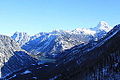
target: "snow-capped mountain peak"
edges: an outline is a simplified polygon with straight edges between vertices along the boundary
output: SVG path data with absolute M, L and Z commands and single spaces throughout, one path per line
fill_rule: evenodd
M 12 35 L 14 36 L 11 36 L 13 40 L 14 39 L 17 43 L 18 42 L 20 46 L 21 46 L 27 42 L 28 40 L 29 42 L 30 37 L 27 33 L 23 32 L 16 32 Z
M 71 31 L 72 33 L 77 34 L 82 34 L 80 33 L 84 34 L 89 35 L 94 35 L 96 32 L 86 28 L 76 28 L 75 30 Z
M 107 22 L 103 21 L 100 21 L 98 25 L 94 28 L 92 29 L 96 31 L 98 31 L 96 32 L 103 31 L 108 32 L 112 29 Z

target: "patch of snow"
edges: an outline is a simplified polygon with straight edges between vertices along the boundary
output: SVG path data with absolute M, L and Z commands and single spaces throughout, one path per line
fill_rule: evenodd
M 94 35 L 96 32 L 92 30 L 84 28 L 78 28 L 72 31 L 71 32 L 71 33 L 76 34 L 81 34 L 82 33 L 88 35 Z
M 120 64 L 117 63 L 115 63 L 114 66 L 116 67 Z
M 20 74 L 26 74 L 33 73 L 31 71 L 27 70 L 22 73 Z
M 37 64 L 33 64 L 31 65 L 35 65 Z
M 15 75 L 13 75 L 13 76 L 8 79 L 11 79 L 15 77 L 17 76 Z
M 37 64 L 39 65 L 43 64 L 40 60 Z
M 33 79 L 37 79 L 37 77 L 32 77 Z
M 43 66 L 47 66 L 49 65 L 45 65 Z
M 54 77 L 49 79 L 50 80 L 55 80 L 60 76 L 62 75 L 60 74 L 55 76 Z
M 57 76 L 52 77 L 54 78 L 48 79 L 51 80 L 55 80 L 59 77 Z

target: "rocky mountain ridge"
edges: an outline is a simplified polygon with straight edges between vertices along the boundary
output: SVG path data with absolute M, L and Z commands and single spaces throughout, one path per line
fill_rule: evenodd
M 0 76 L 4 76 L 7 75 L 7 74 L 22 68 L 29 65 L 36 62 L 35 61 L 32 57 L 30 57 L 26 51 L 21 49 L 18 43 L 13 40 L 13 39 L 9 37 L 4 35 L 0 35 Z
M 58 53 L 70 48 L 76 45 L 83 44 L 83 43 L 86 44 L 90 42 L 91 41 L 97 40 L 96 41 L 106 35 L 106 34 L 110 29 L 111 31 L 111 27 L 108 25 L 109 24 L 103 21 L 101 21 L 97 26 L 97 27 L 92 28 L 88 29 L 84 28 L 78 28 L 74 30 L 71 31 L 57 30 L 47 33 L 46 32 L 42 32 L 30 37 L 30 39 L 24 40 L 17 40 L 17 35 L 16 37 L 14 36 L 15 37 L 12 36 L 13 39 L 18 42 L 20 41 L 24 41 L 26 42 L 22 42 L 22 43 L 26 43 L 21 46 L 21 47 L 32 54 L 33 55 L 42 56 L 40 55 L 45 56 L 54 56 L 58 55 L 55 53 Z M 28 37 L 25 35 L 23 35 L 24 38 L 24 36 Z M 24 39 L 23 37 L 22 39 Z M 21 44 L 21 42 L 19 43 Z

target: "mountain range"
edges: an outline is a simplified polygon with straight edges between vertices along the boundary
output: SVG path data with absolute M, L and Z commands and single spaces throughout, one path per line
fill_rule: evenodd
M 69 49 L 76 45 L 82 44 L 86 44 L 92 41 L 96 41 L 105 36 L 107 32 L 111 30 L 112 29 L 105 21 L 101 21 L 96 27 L 92 28 L 78 28 L 74 30 L 69 31 L 59 30 L 55 30 L 51 32 L 41 32 L 33 36 L 29 36 L 27 33 L 21 32 L 17 32 L 12 36 L 10 37 L 12 38 L 17 42 L 20 44 L 21 48 L 29 52 L 32 56 L 36 56 L 39 57 L 37 56 L 50 57 L 54 57 L 59 53 L 67 49 Z
M 120 46 L 120 25 L 116 25 L 113 29 L 104 21 L 101 21 L 96 27 L 90 28 L 78 28 L 74 30 L 69 31 L 59 30 L 55 30 L 51 32 L 41 32 L 32 36 L 31 36 L 24 32 L 15 32 L 11 37 L 4 35 L 0 35 L 0 76 L 2 76 L 0 80 L 119 80 L 120 78 L 120 49 L 119 44 Z
M 99 39 L 91 41 L 90 41 L 86 44 L 79 44 L 69 49 L 67 49 L 61 52 L 58 53 L 59 57 L 57 57 L 55 62 L 50 62 L 42 64 L 35 64 L 25 68 L 23 68 L 20 70 L 12 73 L 0 79 L 15 80 L 119 80 L 120 78 L 120 41 L 120 25 L 116 25 L 115 27 Z M 97 30 L 98 32 L 100 31 L 101 33 L 101 30 Z M 103 30 L 102 31 L 103 33 Z

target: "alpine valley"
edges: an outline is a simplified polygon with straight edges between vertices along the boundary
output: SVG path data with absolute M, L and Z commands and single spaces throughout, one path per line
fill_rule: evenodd
M 12 36 L 0 35 L 0 58 L 1 80 L 119 80 L 120 78 L 120 41 L 120 25 L 117 25 L 113 28 L 106 23 L 105 21 L 101 21 L 96 27 L 90 28 L 78 28 L 74 30 L 67 31 L 63 30 L 55 30 L 51 32 L 41 32 L 32 36 L 24 32 L 15 32 Z

